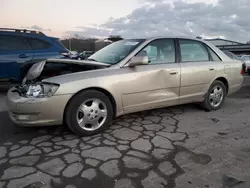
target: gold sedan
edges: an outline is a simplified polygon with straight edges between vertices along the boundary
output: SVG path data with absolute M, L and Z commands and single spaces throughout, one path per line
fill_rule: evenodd
M 206 110 L 216 110 L 220 108 L 223 103 L 226 96 L 239 90 L 243 81 L 241 61 L 231 59 L 215 46 L 202 40 L 187 38 L 161 37 L 146 39 L 131 39 L 121 40 L 111 44 L 100 50 L 85 60 L 52 59 L 40 62 L 32 66 L 22 84 L 10 89 L 7 97 L 10 117 L 16 124 L 24 126 L 56 125 L 65 123 L 74 133 L 82 136 L 87 135 L 92 135 L 101 132 L 109 126 L 113 118 L 126 114 L 146 110 L 188 103 L 200 103 Z

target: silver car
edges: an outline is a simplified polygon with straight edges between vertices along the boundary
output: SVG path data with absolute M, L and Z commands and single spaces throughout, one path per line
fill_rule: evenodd
M 215 46 L 202 40 L 178 37 L 156 37 L 145 39 L 132 39 L 120 40 L 105 47 L 89 57 L 88 59 L 84 60 L 51 59 L 35 64 L 29 71 L 23 82 L 23 84 L 10 89 L 7 97 L 10 117 L 16 124 L 24 126 L 53 125 L 61 124 L 65 123 L 73 132 L 79 135 L 92 135 L 101 132 L 109 126 L 113 118 L 126 114 L 141 111 L 188 103 L 200 103 L 206 110 L 216 110 L 220 108 L 226 96 L 240 89 L 243 80 L 242 71 L 242 61 L 231 59 Z

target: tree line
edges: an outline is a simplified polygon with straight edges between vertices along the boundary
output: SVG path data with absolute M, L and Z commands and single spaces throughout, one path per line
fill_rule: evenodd
M 113 42 L 124 39 L 120 36 L 110 36 L 102 40 L 100 40 L 97 38 L 86 38 L 75 35 L 76 36 L 66 38 L 59 41 L 68 49 L 71 51 L 75 51 L 79 52 L 86 51 L 96 51 L 105 46 Z

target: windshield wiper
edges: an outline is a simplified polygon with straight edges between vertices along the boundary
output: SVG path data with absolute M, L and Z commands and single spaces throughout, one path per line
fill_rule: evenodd
M 97 62 L 97 60 L 90 58 L 89 58 L 86 60 L 93 61 Z

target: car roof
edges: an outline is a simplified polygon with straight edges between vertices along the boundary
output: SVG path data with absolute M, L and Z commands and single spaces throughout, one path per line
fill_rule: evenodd
M 203 40 L 198 38 L 183 36 L 156 36 L 154 37 L 142 38 L 138 38 L 122 39 L 125 40 L 145 40 L 141 45 L 136 48 L 139 50 L 134 50 L 137 52 L 141 49 L 147 44 L 154 40 L 159 39 L 165 39 L 163 38 L 170 39 L 186 39 L 201 42 L 205 44 L 210 48 L 219 56 L 222 61 L 231 61 L 233 60 L 229 57 L 222 51 L 212 43 L 208 41 Z M 118 64 L 120 65 L 118 66 L 124 66 L 126 63 L 128 59 L 126 58 Z M 130 57 L 131 56 L 127 57 L 130 58 Z M 118 40 L 117 42 L 119 42 Z M 133 56 L 133 53 L 132 54 Z
M 211 43 L 211 42 L 203 40 L 203 39 L 196 38 L 192 37 L 182 36 L 154 36 L 156 37 L 140 38 L 134 38 L 134 40 L 139 40 L 152 41 L 158 39 L 162 39 L 166 38 L 171 39 L 183 39 L 192 40 L 205 43 L 205 44 L 214 49 L 216 46 Z M 129 39 L 132 40 L 133 40 L 133 38 Z
M 129 39 L 131 40 L 133 39 L 137 40 L 135 39 L 140 40 L 152 40 L 166 38 L 171 38 L 175 39 L 173 38 L 182 39 L 187 39 L 200 41 L 205 42 L 204 40 L 193 37 L 181 36 L 157 36 L 153 37 L 139 38 L 128 38 L 129 41 Z
M 18 36 L 19 35 L 24 36 L 39 37 L 50 37 L 46 35 L 43 32 L 35 30 L 20 29 L 8 28 L 0 28 L 0 34 L 10 35 L 14 35 Z M 49 38 L 53 38 L 55 37 L 51 37 Z

